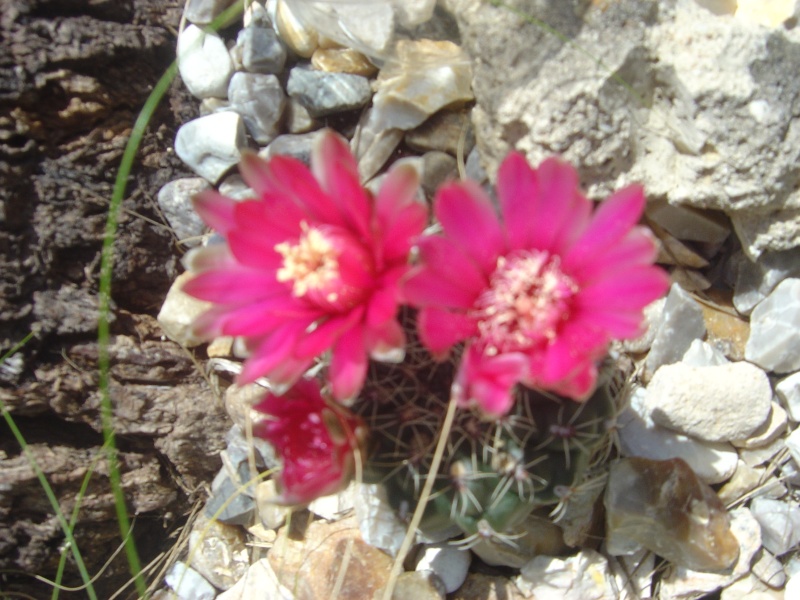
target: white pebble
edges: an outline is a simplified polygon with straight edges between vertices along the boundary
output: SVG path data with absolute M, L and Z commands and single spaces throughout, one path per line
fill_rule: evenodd
M 775 392 L 782 402 L 784 407 L 787 411 L 790 418 L 796 422 L 800 422 L 800 372 L 792 375 L 780 381 L 775 388 Z
M 766 374 L 759 368 L 746 362 L 737 362 L 717 366 L 693 367 L 680 363 L 663 366 L 657 370 L 647 389 L 646 407 L 655 423 L 701 440 L 716 442 L 746 439 L 767 421 L 771 411 L 772 390 Z
M 183 30 L 178 37 L 177 48 L 180 75 L 191 94 L 200 99 L 213 97 L 220 98 L 227 98 L 228 83 L 234 72 L 234 65 L 224 41 L 216 33 L 206 32 L 191 24 Z
M 767 370 L 777 373 L 787 373 L 800 370 L 800 279 L 786 279 L 777 286 L 764 301 L 758 304 L 751 314 L 751 329 L 745 350 L 745 358 Z
M 181 126 L 176 135 L 175 148 L 177 155 L 192 169 L 211 183 L 215 183 L 234 165 L 238 163 L 241 157 L 241 150 L 246 144 L 244 125 L 241 117 L 233 112 L 220 112 L 195 119 Z
M 196 571 L 182 562 L 176 562 L 165 577 L 165 582 L 175 593 L 180 600 L 213 600 L 217 595 L 216 591 L 212 585 Z
M 447 593 L 451 593 L 457 590 L 465 581 L 471 560 L 471 553 L 457 548 L 447 543 L 426 546 L 422 549 L 415 571 L 432 571 L 443 581 Z
M 800 506 L 795 504 L 772 499 L 758 497 L 753 500 L 750 507 L 754 517 L 759 521 L 762 529 L 762 538 L 764 547 L 777 556 L 781 556 L 797 545 L 800 541 Z

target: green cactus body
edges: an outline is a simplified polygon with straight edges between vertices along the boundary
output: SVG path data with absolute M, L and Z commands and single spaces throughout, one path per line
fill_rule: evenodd
M 563 503 L 564 491 L 579 486 L 594 468 L 593 464 L 610 442 L 606 424 L 615 412 L 615 394 L 608 383 L 600 385 L 594 395 L 582 404 L 521 388 L 512 411 L 500 420 L 487 421 L 471 410 L 459 408 L 438 474 L 430 472 L 430 465 L 444 417 L 454 370 L 454 361 L 436 362 L 413 339 L 405 361 L 397 365 L 374 364 L 363 395 L 354 408 L 364 418 L 371 433 L 368 455 L 364 468 L 364 481 L 385 484 L 390 501 L 401 517 L 409 515 L 416 507 L 425 478 L 435 476 L 432 492 L 421 521 L 420 531 L 430 535 L 458 526 L 470 540 L 513 531 L 535 508 Z

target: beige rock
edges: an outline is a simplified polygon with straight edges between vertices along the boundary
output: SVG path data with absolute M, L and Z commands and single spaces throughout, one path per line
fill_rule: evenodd
M 413 41 L 403 40 L 397 43 L 397 59 L 386 64 L 379 74 L 373 99 L 373 115 L 376 131 L 395 128 L 405 130 L 413 129 L 442 108 L 460 106 L 474 98 L 471 88 L 471 63 L 460 47 L 451 42 L 425 40 Z
M 392 600 L 445 600 L 446 595 L 444 587 L 441 581 L 435 574 L 430 571 L 416 571 L 401 573 L 398 578 L 392 596 Z
M 727 512 L 712 488 L 700 480 L 682 459 L 673 459 L 661 461 L 639 458 L 628 458 L 620 461 L 611 468 L 605 498 L 608 545 L 618 547 L 623 546 L 626 540 L 634 541 L 675 563 L 691 569 L 715 571 L 728 569 L 734 565 L 739 554 L 739 542 L 732 532 Z
M 377 73 L 378 69 L 364 54 L 353 49 L 347 48 L 318 48 L 311 57 L 311 63 L 317 69 L 329 72 L 336 72 L 347 73 L 371 77 Z
M 255 498 L 259 517 L 264 527 L 275 530 L 282 526 L 287 520 L 292 511 L 288 508 L 275 503 L 275 499 L 278 495 L 275 480 L 268 480 L 262 482 L 257 485 Z
M 276 13 L 276 28 L 281 38 L 293 52 L 299 56 L 306 58 L 310 58 L 318 47 L 319 39 L 318 33 L 305 25 L 298 19 L 287 0 L 277 0 Z
M 798 4 L 797 0 L 738 0 L 738 4 L 735 15 L 737 19 L 741 19 L 753 23 L 770 27 L 778 27 L 797 15 L 798 8 Z
M 460 589 L 450 595 L 450 600 L 473 600 L 477 599 L 486 600 L 521 600 L 527 597 L 519 589 L 508 577 L 493 576 L 480 573 L 470 573 Z
M 786 412 L 778 403 L 773 401 L 769 418 L 764 424 L 747 438 L 743 440 L 733 440 L 732 444 L 737 447 L 749 449 L 758 448 L 769 445 L 786 431 L 788 420 Z
M 301 536 L 295 529 L 295 519 L 302 520 L 301 515 L 295 514 L 291 527 L 282 527 L 273 548 L 268 555 L 268 559 L 282 585 L 293 591 L 297 600 L 329 600 L 334 597 L 352 600 L 372 600 L 377 592 L 387 585 L 393 559 L 381 551 L 368 545 L 361 539 L 355 517 L 331 523 L 323 521 L 311 521 Z M 340 579 L 338 594 L 334 594 L 334 588 Z
M 201 513 L 192 528 L 189 538 L 189 556 L 191 566 L 218 589 L 227 590 L 243 577 L 250 564 L 250 558 L 245 542 L 244 530 L 237 526 L 227 525 L 214 520 L 209 520 Z
M 268 598 L 272 600 L 294 600 L 294 596 L 291 591 L 282 586 L 267 559 L 261 559 L 251 565 L 243 577 L 239 580 L 237 584 L 225 592 L 217 596 L 217 600 L 253 600 L 259 598 Z
M 234 338 L 227 336 L 223 336 L 213 340 L 208 346 L 207 351 L 208 358 L 230 358 L 233 354 L 232 349 Z
M 730 360 L 743 360 L 746 344 L 750 334 L 750 326 L 748 322 L 738 316 L 736 311 L 729 301 L 720 303 L 717 307 L 701 304 L 703 316 L 707 331 L 707 341 L 720 349 Z
M 443 110 L 432 116 L 423 123 L 406 134 L 405 141 L 409 147 L 419 152 L 438 151 L 446 152 L 453 156 L 458 156 L 460 151 L 464 161 L 476 143 L 469 110 Z
M 211 303 L 199 300 L 188 295 L 182 291 L 183 285 L 194 276 L 190 272 L 184 272 L 174 281 L 167 294 L 158 316 L 158 321 L 167 336 L 174 341 L 186 347 L 193 347 L 203 343 L 203 339 L 195 336 L 192 330 L 192 325 L 197 317 L 211 307 Z

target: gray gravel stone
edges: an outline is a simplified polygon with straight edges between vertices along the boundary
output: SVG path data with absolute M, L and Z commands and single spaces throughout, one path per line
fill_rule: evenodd
M 278 134 L 280 121 L 286 104 L 286 98 L 280 83 L 275 75 L 238 72 L 232 76 L 228 90 L 228 95 L 233 109 L 241 115 L 248 131 L 255 141 L 261 145 L 269 143 Z
M 319 117 L 361 108 L 370 100 L 372 93 L 368 79 L 362 76 L 342 73 L 331 73 L 313 70 L 303 66 L 298 66 L 291 69 L 287 85 L 288 94 L 306 108 L 312 117 Z
M 645 373 L 650 376 L 661 366 L 678 362 L 689 348 L 694 339 L 702 339 L 705 334 L 705 325 L 701 308 L 691 295 L 677 284 L 673 284 L 665 302 L 661 318 L 658 324 L 645 365 Z
M 160 209 L 180 242 L 189 247 L 198 245 L 206 227 L 202 220 L 194 210 L 192 204 L 192 197 L 196 194 L 211 187 L 206 180 L 200 177 L 175 179 L 163 186 L 159 191 L 157 198 Z
M 227 8 L 233 4 L 236 0 L 189 0 L 184 13 L 185 17 L 191 23 L 202 25 L 207 25 L 211 23 L 215 17 L 222 13 Z
M 756 498 L 752 501 L 750 509 L 753 515 L 761 525 L 762 531 L 762 539 L 764 547 L 777 556 L 781 556 L 796 546 L 800 541 L 800 506 L 787 502 L 766 498 Z
M 751 314 L 751 329 L 745 350 L 745 358 L 767 370 L 777 373 L 788 373 L 800 370 L 800 279 L 786 279 L 777 286 L 764 301 L 758 304 Z
M 240 31 L 237 38 L 237 46 L 241 52 L 242 64 L 246 70 L 254 73 L 273 74 L 278 74 L 283 71 L 287 55 L 286 48 L 271 28 L 252 25 Z

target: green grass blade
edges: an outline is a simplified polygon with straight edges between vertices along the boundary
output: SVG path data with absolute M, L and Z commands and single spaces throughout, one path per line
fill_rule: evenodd
M 113 248 L 119 221 L 119 213 L 135 158 L 149 123 L 156 109 L 167 92 L 178 72 L 177 59 L 166 70 L 147 99 L 134 124 L 118 170 L 110 202 L 101 256 L 99 292 L 98 349 L 99 386 L 101 398 L 101 419 L 109 470 L 109 477 L 115 501 L 115 507 L 121 535 L 125 542 L 125 550 L 131 574 L 134 578 L 138 594 L 144 599 L 147 595 L 147 587 L 141 573 L 141 563 L 131 531 L 125 496 L 122 489 L 113 423 L 113 410 L 109 392 L 109 376 L 110 360 L 109 351 L 110 333 L 109 322 L 113 260 Z M 215 30 L 229 22 L 242 11 L 242 4 L 236 3 L 214 19 L 208 29 Z
M 25 439 L 7 408 L 5 402 L 0 399 L 0 410 L 8 426 L 35 473 L 48 499 L 65 536 L 67 544 L 72 554 L 90 600 L 98 600 L 89 575 L 75 539 L 72 533 L 73 527 L 66 520 L 62 512 L 57 498 L 44 473 L 39 466 L 29 448 Z M 33 333 L 29 333 L 23 340 L 18 343 L 0 358 L 0 365 L 12 356 L 33 337 Z M 59 575 L 63 572 L 63 568 L 59 567 Z M 56 588 L 54 592 L 57 597 Z

